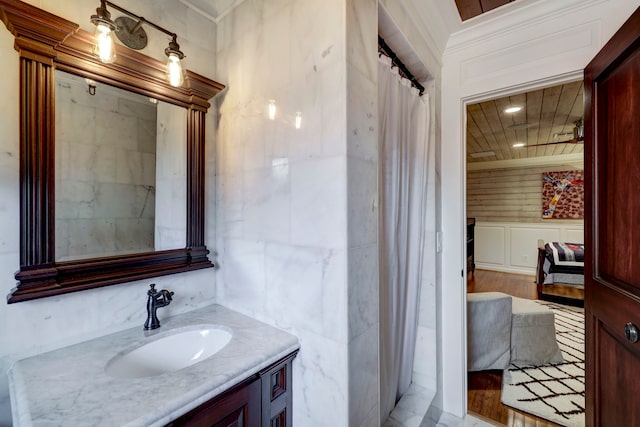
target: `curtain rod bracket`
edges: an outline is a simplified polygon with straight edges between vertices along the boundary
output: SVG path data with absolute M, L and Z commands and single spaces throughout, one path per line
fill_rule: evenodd
M 419 90 L 419 96 L 422 96 L 425 90 L 424 86 L 420 83 L 393 51 L 379 34 L 378 39 L 378 52 L 379 56 L 383 54 L 389 57 L 394 65 L 399 69 L 400 75 L 406 78 L 411 82 L 412 86 Z

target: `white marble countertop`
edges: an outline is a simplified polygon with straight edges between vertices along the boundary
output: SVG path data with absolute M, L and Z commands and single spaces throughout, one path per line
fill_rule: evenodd
M 299 342 L 295 336 L 221 306 L 213 305 L 162 320 L 162 327 L 149 333 L 140 326 L 21 360 L 15 363 L 9 372 L 12 411 L 15 427 L 44 426 L 162 426 L 299 348 Z M 119 379 L 108 376 L 104 370 L 105 365 L 116 354 L 169 334 L 169 330 L 196 324 L 219 324 L 231 329 L 233 333 L 231 341 L 220 351 L 204 361 L 178 371 L 145 378 Z

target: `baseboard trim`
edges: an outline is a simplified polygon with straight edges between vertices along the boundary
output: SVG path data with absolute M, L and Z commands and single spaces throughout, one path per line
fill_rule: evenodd
M 535 276 L 536 272 L 536 268 L 519 267 L 501 266 L 490 264 L 480 263 L 476 262 L 476 269 L 486 270 L 516 274 L 531 275 Z

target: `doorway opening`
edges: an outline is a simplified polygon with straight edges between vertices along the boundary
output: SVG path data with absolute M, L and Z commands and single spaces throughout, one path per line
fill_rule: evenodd
M 504 424 L 533 422 L 537 425 L 555 426 L 554 421 L 563 422 L 563 415 L 552 415 L 554 405 L 558 412 L 577 412 L 584 420 L 584 403 L 579 408 L 562 406 L 568 402 L 553 394 L 581 394 L 584 402 L 584 316 L 582 308 L 584 297 L 584 273 L 581 279 L 545 272 L 546 243 L 554 242 L 573 247 L 584 242 L 584 199 L 583 84 L 580 73 L 559 78 L 551 84 L 532 84 L 504 93 L 486 95 L 465 101 L 466 181 L 465 189 L 467 280 L 467 412 Z M 561 392 L 553 382 L 535 382 L 536 369 L 548 370 L 549 365 L 562 368 L 563 362 L 571 366 L 571 375 L 583 378 Z M 529 387 L 511 387 L 512 383 L 523 382 L 520 372 L 526 372 Z M 481 356 L 486 356 L 486 341 L 491 339 L 491 350 L 495 353 L 483 361 Z M 530 346 L 527 341 L 529 332 L 532 340 L 541 341 L 541 346 Z M 531 326 L 523 336 L 522 322 Z M 560 368 L 556 374 L 558 380 L 563 374 Z M 533 399 L 537 404 L 523 403 Z M 484 323 L 492 325 L 488 328 L 480 326 Z

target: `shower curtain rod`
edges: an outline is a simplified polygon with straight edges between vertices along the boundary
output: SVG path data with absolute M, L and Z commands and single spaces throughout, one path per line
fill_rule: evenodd
M 407 78 L 411 82 L 412 86 L 419 90 L 419 95 L 422 96 L 425 89 L 418 81 L 408 69 L 404 64 L 387 44 L 379 34 L 378 39 L 378 53 L 383 54 L 391 59 L 393 65 L 395 65 L 399 70 L 401 76 Z

